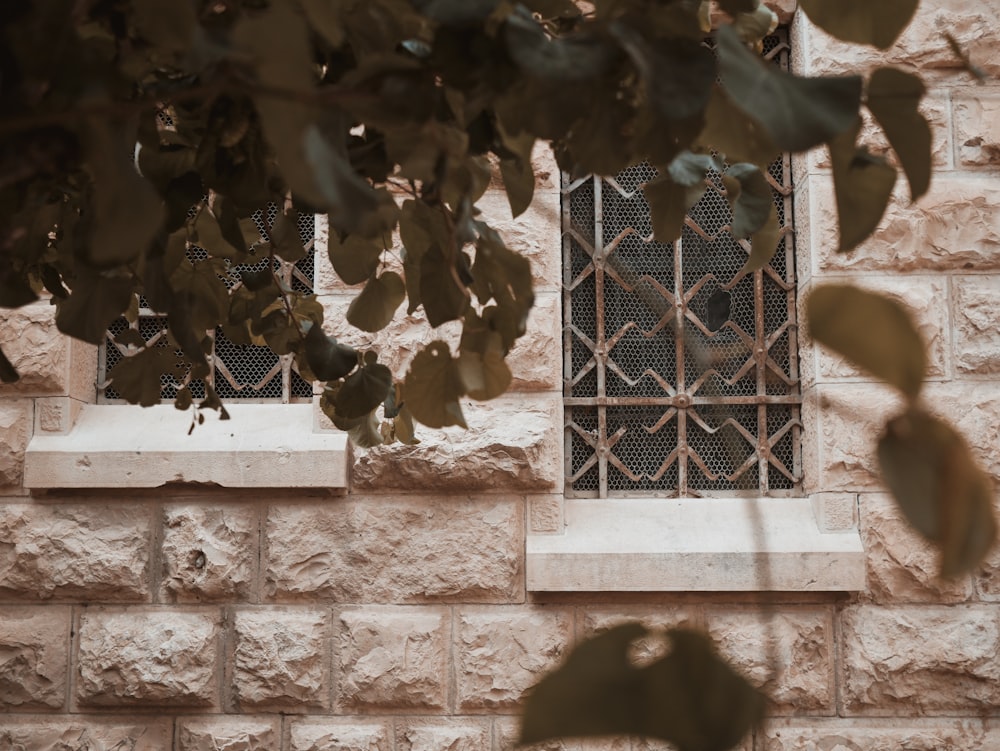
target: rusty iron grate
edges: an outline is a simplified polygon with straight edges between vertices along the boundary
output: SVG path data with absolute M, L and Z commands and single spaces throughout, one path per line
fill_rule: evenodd
M 563 179 L 564 325 L 564 399 L 566 422 L 566 494 L 578 497 L 629 495 L 701 496 L 706 495 L 794 495 L 801 480 L 800 415 L 793 235 L 790 228 L 792 189 L 788 155 L 770 165 L 768 174 L 783 235 L 771 265 L 757 272 L 743 271 L 750 243 L 735 240 L 725 228 L 732 220 L 719 173 L 710 173 L 708 191 L 689 213 L 680 240 L 668 245 L 653 241 L 648 207 L 640 187 L 658 174 L 649 164 L 634 165 L 612 178 Z M 787 64 L 788 44 L 781 38 L 770 39 L 764 54 L 779 64 Z

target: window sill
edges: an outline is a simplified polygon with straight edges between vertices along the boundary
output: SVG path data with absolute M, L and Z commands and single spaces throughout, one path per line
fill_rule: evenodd
M 527 536 L 527 590 L 557 592 L 614 591 L 859 591 L 865 587 L 865 564 L 862 544 L 856 527 L 834 532 L 823 532 L 816 516 L 821 507 L 809 498 L 724 499 L 704 498 L 696 499 L 652 499 L 566 500 L 566 528 L 563 534 Z
M 171 404 L 144 408 L 127 405 L 84 405 L 73 427 L 65 434 L 36 433 L 28 445 L 25 457 L 24 486 L 31 489 L 80 488 L 154 488 L 170 483 L 205 483 L 228 487 L 347 488 L 350 456 L 345 433 L 314 432 L 312 404 L 227 404 L 232 420 L 221 422 L 213 412 L 189 434 L 191 413 L 178 411 Z

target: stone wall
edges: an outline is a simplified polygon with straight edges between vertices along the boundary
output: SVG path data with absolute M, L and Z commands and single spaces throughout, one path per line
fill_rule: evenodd
M 349 495 L 172 487 L 155 491 L 29 494 L 21 485 L 22 455 L 33 430 L 59 430 L 94 393 L 94 351 L 56 336 L 47 304 L 6 314 L 0 343 L 25 377 L 0 395 L 0 749 L 174 749 L 186 751 L 501 751 L 513 746 L 519 703 L 526 689 L 578 639 L 629 617 L 662 627 L 680 623 L 706 628 L 733 662 L 772 695 L 774 718 L 747 749 L 956 749 L 1000 746 L 1000 728 L 993 720 L 1000 696 L 1000 553 L 975 575 L 942 584 L 934 579 L 934 555 L 907 530 L 872 471 L 876 425 L 893 406 L 887 392 L 833 357 L 804 346 L 806 478 L 809 492 L 836 491 L 856 496 L 868 562 L 867 590 L 853 595 L 611 594 L 536 595 L 525 591 L 524 536 L 561 529 L 560 276 L 558 173 L 540 152 L 537 201 L 525 216 L 512 221 L 500 195 L 483 201 L 488 216 L 534 263 L 539 300 L 528 337 L 513 355 L 514 389 L 500 401 L 465 408 L 471 430 L 424 431 L 422 444 L 357 453 Z M 986 468 L 1000 481 L 1000 72 L 995 35 L 1000 15 L 997 4 L 928 0 L 892 62 L 921 70 L 932 89 L 925 108 L 934 125 L 936 174 L 929 195 L 910 206 L 903 183 L 877 235 L 852 255 L 834 255 L 834 206 L 824 154 L 795 160 L 797 244 L 803 292 L 821 280 L 850 279 L 892 294 L 913 307 L 931 351 L 930 404 L 965 430 Z M 833 42 L 798 17 L 792 30 L 799 72 L 837 71 L 875 57 Z M 980 87 L 958 68 L 941 35 L 948 29 L 992 79 Z M 420 344 L 426 332 L 401 317 L 389 333 L 404 357 Z M 325 306 L 342 311 L 352 294 L 320 274 Z M 624 740 L 588 746 L 619 751 L 651 749 L 654 744 Z

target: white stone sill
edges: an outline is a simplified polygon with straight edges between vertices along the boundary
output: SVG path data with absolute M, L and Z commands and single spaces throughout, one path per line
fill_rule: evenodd
M 865 588 L 865 560 L 858 529 L 823 533 L 816 517 L 816 505 L 808 498 L 701 498 L 693 499 L 618 499 L 598 500 L 566 499 L 564 534 L 528 535 L 526 546 L 526 574 L 528 591 L 566 592 L 629 591 L 643 592 L 664 591 L 857 591 Z
M 165 404 L 145 408 L 129 405 L 85 405 L 68 434 L 36 433 L 27 446 L 24 468 L 24 487 L 31 489 L 82 488 L 154 488 L 170 483 L 205 483 L 228 487 L 347 488 L 350 456 L 345 433 L 314 432 L 312 404 L 227 404 L 231 419 L 222 422 L 214 411 L 207 411 L 204 422 L 189 433 L 192 415 Z

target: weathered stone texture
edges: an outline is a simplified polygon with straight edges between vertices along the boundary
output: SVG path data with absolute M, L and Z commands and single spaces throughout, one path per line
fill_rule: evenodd
M 743 609 L 725 611 L 710 609 L 707 613 L 708 628 L 724 657 L 755 685 L 762 688 L 773 701 L 772 712 L 776 714 L 832 714 L 835 710 L 834 652 L 832 611 L 824 607 L 797 607 L 781 610 L 770 615 L 759 610 Z
M 0 722 L 0 749 L 7 751 L 164 751 L 172 746 L 172 723 L 170 719 L 149 717 L 123 719 L 109 719 L 101 717 L 41 718 L 36 716 L 22 720 L 5 717 Z
M 8 709 L 59 708 L 65 704 L 68 666 L 68 645 L 70 625 L 70 612 L 68 607 L 11 607 L 0 609 L 0 706 Z
M 525 692 L 564 657 L 572 640 L 573 622 L 572 615 L 566 611 L 540 608 L 528 611 L 498 609 L 458 611 L 456 624 L 458 701 L 460 708 L 468 710 L 510 710 L 516 708 Z
M 280 738 L 277 719 L 260 718 L 248 716 L 237 717 L 198 717 L 180 718 L 177 723 L 177 751 L 274 751 L 280 747 Z
M 163 600 L 176 602 L 206 601 L 226 599 L 247 599 L 253 582 L 257 557 L 257 514 L 252 508 L 238 506 L 211 507 L 189 505 L 178 507 L 167 507 L 163 513 L 162 570 L 160 595 Z
M 995 90 L 985 94 L 982 90 L 971 89 L 954 93 L 953 105 L 955 132 L 955 136 L 960 164 L 964 166 L 988 166 L 1000 164 L 1000 93 Z
M 995 606 L 929 606 L 904 607 L 855 606 L 845 610 L 842 617 L 843 711 L 876 715 L 973 713 L 991 712 L 1000 700 L 1000 663 L 996 660 L 1000 642 L 1000 627 Z
M 530 529 L 531 533 L 560 533 L 564 530 L 563 496 L 559 494 L 549 494 L 547 495 L 534 495 L 527 498 Z
M 81 705 L 94 706 L 136 705 L 209 706 L 217 704 L 218 624 L 215 615 L 189 612 L 129 610 L 125 611 L 87 611 L 80 616 L 79 627 L 77 698 Z
M 506 244 L 530 261 L 536 291 L 559 291 L 561 278 L 561 213 L 559 195 L 554 192 L 543 192 L 536 195 L 530 207 L 516 219 L 512 219 L 507 196 L 499 191 L 489 191 L 476 203 L 482 212 L 482 218 L 503 237 Z
M 520 722 L 519 718 L 498 716 L 494 720 L 494 733 L 497 751 L 644 751 L 648 747 L 639 745 L 640 740 L 623 737 L 586 739 L 559 739 L 526 746 L 519 746 Z M 659 746 L 656 751 L 661 751 Z M 662 751 L 667 751 L 665 746 Z
M 347 708 L 374 707 L 439 710 L 445 708 L 447 700 L 447 679 L 450 674 L 449 645 L 450 622 L 447 611 L 440 609 L 393 608 L 389 609 L 364 609 L 345 611 L 340 616 L 338 704 Z
M 967 600 L 971 594 L 971 583 L 968 577 L 950 581 L 938 579 L 939 558 L 934 549 L 919 536 L 903 518 L 894 500 L 888 494 L 862 494 L 861 499 L 861 531 L 866 553 L 868 595 L 879 602 L 957 602 Z
M 858 719 L 827 721 L 819 720 L 794 720 L 783 721 L 779 719 L 768 724 L 766 736 L 758 746 L 763 751 L 860 751 L 900 751 L 966 751 L 970 749 L 995 748 L 995 738 L 989 738 L 980 721 L 943 719 L 930 721 L 909 719 L 867 721 Z
M 954 320 L 954 353 L 956 368 L 959 372 L 968 374 L 1000 376 L 1000 275 L 962 275 L 951 278 L 953 300 L 952 309 Z
M 289 736 L 290 744 L 287 751 L 390 751 L 392 747 L 391 734 L 386 720 L 365 720 L 353 718 L 323 718 L 325 719 L 292 720 Z
M 1000 392 L 994 380 L 962 381 L 929 384 L 927 388 L 927 400 L 932 411 L 951 424 L 963 435 L 970 446 L 972 454 L 982 468 L 996 479 L 1000 480 L 1000 431 Z
M 45 301 L 15 309 L 4 309 L 0 318 L 0 348 L 20 374 L 20 380 L 12 384 L 0 384 L 0 395 L 19 393 L 34 395 L 68 393 L 68 356 L 70 339 L 57 331 L 55 323 L 55 307 Z
M 492 744 L 488 725 L 485 721 L 479 722 L 468 718 L 454 719 L 441 718 L 433 721 L 415 721 L 400 723 L 397 727 L 397 735 L 396 750 L 401 751 L 490 751 Z
M 523 500 L 497 497 L 482 500 L 453 496 L 442 499 L 391 497 L 368 498 L 361 496 L 358 500 L 326 502 L 319 506 L 272 506 L 266 524 L 265 592 L 272 599 L 327 597 L 342 602 L 419 602 L 429 600 L 504 602 L 522 599 Z
M 109 506 L 9 504 L 0 506 L 0 595 L 22 599 L 79 598 L 94 601 L 149 601 L 149 589 L 147 578 L 151 532 L 151 515 L 148 509 L 133 504 Z
M 32 433 L 33 421 L 33 411 L 32 402 L 26 399 L 0 400 L 0 488 L 18 486 L 22 482 L 24 453 Z
M 703 625 L 703 616 L 699 608 L 691 607 L 680 607 L 660 608 L 645 606 L 621 606 L 613 608 L 585 608 L 578 612 L 578 625 L 580 637 L 585 639 L 627 622 L 636 621 L 649 630 L 649 634 L 636 641 L 631 655 L 637 664 L 647 664 L 667 654 L 670 648 L 669 641 L 664 635 L 665 631 L 675 628 L 700 629 Z
M 318 611 L 289 611 L 268 609 L 257 611 L 241 611 L 236 613 L 234 628 L 235 646 L 232 664 L 234 700 L 240 709 L 257 708 L 280 708 L 286 711 L 301 711 L 309 707 L 324 708 L 329 706 L 329 632 L 328 615 Z
M 418 426 L 420 444 L 412 446 L 396 444 L 356 452 L 352 475 L 353 489 L 453 492 L 502 489 L 506 491 L 539 490 L 554 488 L 561 482 L 562 464 L 561 406 L 558 399 L 512 395 L 484 403 L 463 400 L 462 407 L 469 429 L 451 428 L 436 430 Z

